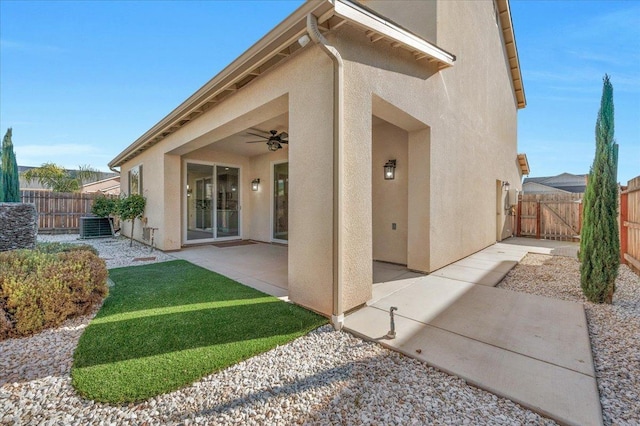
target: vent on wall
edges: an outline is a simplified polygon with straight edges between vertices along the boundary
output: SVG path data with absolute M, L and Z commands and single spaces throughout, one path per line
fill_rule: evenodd
M 114 235 L 113 218 L 91 217 L 80 217 L 80 239 L 100 238 L 111 237 Z

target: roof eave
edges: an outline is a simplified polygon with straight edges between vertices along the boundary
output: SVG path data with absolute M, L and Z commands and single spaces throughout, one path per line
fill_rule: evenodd
M 517 158 L 520 168 L 522 176 L 523 175 L 529 175 L 530 173 L 530 169 L 528 159 L 526 154 L 524 153 L 519 153 L 518 155 L 517 153 Z
M 498 7 L 499 17 L 508 58 L 509 65 L 518 109 L 526 108 L 526 98 L 525 94 L 517 48 L 510 9 L 509 0 L 495 0 Z
M 372 41 L 386 40 L 395 48 L 401 48 L 411 51 L 418 62 L 423 59 L 436 63 L 439 70 L 454 65 L 455 56 L 366 10 L 347 0 L 316 0 L 306 2 L 239 57 L 119 154 L 108 165 L 111 170 L 130 160 L 223 100 L 227 95 L 234 92 L 262 73 L 260 68 L 263 64 L 270 67 L 275 57 L 294 48 L 301 48 L 296 42 L 306 31 L 306 16 L 312 14 L 318 18 L 322 31 L 328 31 L 347 22 L 363 29 Z
M 348 0 L 334 0 L 335 15 L 353 23 L 361 27 L 367 31 L 367 34 L 372 41 L 377 41 L 381 39 L 385 39 L 390 42 L 392 46 L 397 47 L 401 46 L 411 51 L 416 59 L 421 59 L 426 58 L 431 62 L 437 62 L 439 70 L 441 69 L 453 66 L 456 59 L 454 55 L 396 25 Z
M 175 122 L 182 117 L 187 121 L 191 120 L 189 111 L 193 111 L 199 106 L 206 105 L 216 92 L 222 92 L 230 90 L 224 87 L 224 83 L 245 72 L 248 76 L 252 68 L 269 59 L 269 55 L 274 53 L 280 45 L 284 50 L 285 45 L 292 40 L 297 40 L 306 30 L 306 16 L 311 13 L 318 17 L 334 7 L 329 0 L 316 0 L 303 3 L 300 7 L 230 64 L 187 99 L 125 149 L 108 164 L 110 168 L 118 167 L 131 158 L 131 154 L 145 149 L 151 140 L 168 131 L 173 127 Z

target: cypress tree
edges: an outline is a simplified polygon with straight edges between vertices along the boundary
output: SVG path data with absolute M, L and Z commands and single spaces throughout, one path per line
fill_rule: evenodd
M 1 178 L 3 201 L 6 202 L 21 202 L 21 196 L 19 186 L 19 176 L 17 163 L 13 149 L 12 138 L 12 130 L 10 127 L 4 136 L 2 145 Z
M 617 147 L 614 140 L 614 117 L 613 88 L 608 75 L 604 76 L 603 83 L 603 91 L 595 128 L 596 144 L 596 154 L 590 171 L 584 198 L 583 221 L 580 246 L 581 274 L 581 287 L 588 300 L 595 303 L 612 303 L 619 263 L 619 240 L 617 222 L 617 185 L 616 181 L 617 171 Z
M 2 168 L 2 146 L 0 143 L 0 202 L 4 202 L 4 190 Z

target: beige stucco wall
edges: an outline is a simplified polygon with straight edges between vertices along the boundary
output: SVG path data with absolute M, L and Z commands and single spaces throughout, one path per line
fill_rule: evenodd
M 412 197 L 423 195 L 409 192 L 410 216 L 428 212 L 428 218 L 415 218 L 416 222 L 428 223 L 428 237 L 408 244 L 415 256 L 428 255 L 413 269 L 432 271 L 496 242 L 496 180 L 508 180 L 514 188 L 519 186 L 520 178 L 516 162 L 516 105 L 499 30 L 496 23 L 492 1 L 446 1 L 438 4 L 438 45 L 458 56 L 455 65 L 439 72 L 425 61 L 416 61 L 409 52 L 392 48 L 383 42 L 373 45 L 365 35 L 349 27 L 340 28 L 338 35 L 333 37 L 345 60 L 346 97 L 345 114 L 349 119 L 346 126 L 347 139 L 345 187 L 347 194 L 345 216 L 353 222 L 345 225 L 352 232 L 346 238 L 348 252 L 353 248 L 356 255 L 347 261 L 352 278 L 357 282 L 365 281 L 365 267 L 355 257 L 361 258 L 372 240 L 366 231 L 371 220 L 371 192 L 360 191 L 367 181 L 371 182 L 371 98 L 379 97 L 428 126 L 428 142 L 421 145 L 419 158 L 409 152 L 410 162 L 422 160 L 430 175 L 412 183 L 417 188 L 427 180 L 430 196 L 419 203 L 412 202 Z M 409 229 L 409 235 L 425 229 Z M 500 216 L 503 223 L 505 218 L 503 211 Z
M 425 39 L 433 43 L 437 43 L 437 12 L 438 2 L 430 0 L 355 0 L 363 5 L 400 26 Z
M 373 259 L 383 261 L 407 265 L 408 199 L 408 132 L 387 122 L 379 121 L 373 127 L 371 177 L 372 175 L 372 241 Z M 383 167 L 386 162 L 395 159 L 397 163 L 394 180 L 385 180 Z M 391 224 L 396 224 L 395 231 Z
M 275 163 L 287 162 L 289 149 L 286 147 L 275 152 L 250 158 L 250 166 L 246 186 L 250 188 L 250 182 L 255 178 L 260 178 L 259 191 L 249 191 L 250 201 L 249 208 L 245 210 L 251 212 L 245 238 L 268 242 L 272 240 L 272 202 L 274 189 L 272 179 L 272 168 Z M 294 214 L 295 206 L 290 204 L 290 214 Z M 297 143 L 297 141 L 292 141 L 292 143 Z

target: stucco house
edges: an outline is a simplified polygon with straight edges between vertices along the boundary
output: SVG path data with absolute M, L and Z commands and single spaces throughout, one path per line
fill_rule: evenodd
M 508 0 L 459 1 L 453 0 L 393 1 L 309 0 L 117 156 L 109 166 L 122 172 L 122 193 L 140 192 L 147 198 L 146 221 L 154 228 L 157 248 L 175 251 L 192 244 L 238 239 L 288 244 L 288 293 L 292 301 L 329 317 L 340 328 L 344 313 L 369 301 L 372 293 L 372 260 L 406 264 L 408 269 L 429 273 L 513 234 L 507 188 L 519 189 L 523 173 L 528 173 L 517 154 L 517 111 L 526 105 Z M 142 227 L 137 225 L 135 238 L 142 239 Z

